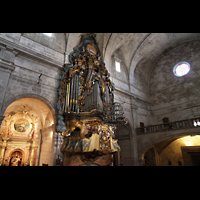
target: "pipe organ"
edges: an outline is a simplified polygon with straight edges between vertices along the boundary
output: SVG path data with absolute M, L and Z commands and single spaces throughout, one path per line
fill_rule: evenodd
M 81 36 L 81 40 L 78 46 L 74 47 L 72 52 L 70 53 L 69 58 L 70 64 L 66 64 L 63 66 L 63 70 L 60 75 L 60 85 L 58 89 L 58 100 L 57 107 L 58 111 L 57 132 L 60 132 L 65 138 L 62 146 L 62 150 L 64 153 L 64 165 L 81 165 L 86 164 L 111 165 L 114 157 L 113 154 L 119 152 L 120 148 L 114 138 L 114 127 L 111 122 L 114 120 L 114 94 L 113 96 L 114 85 L 110 79 L 110 75 L 105 67 L 105 63 L 101 60 L 101 56 L 95 34 L 86 34 Z
M 65 108 L 65 112 L 77 112 L 78 114 L 79 110 L 78 102 L 79 86 L 79 76 L 78 74 L 74 74 L 71 80 L 71 83 L 67 83 L 66 94 L 65 101 L 66 99 Z

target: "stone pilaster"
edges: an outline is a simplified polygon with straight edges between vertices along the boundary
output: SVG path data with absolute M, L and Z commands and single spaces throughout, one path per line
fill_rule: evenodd
M 3 142 L 2 146 L 1 147 L 0 160 L 0 167 L 2 165 L 4 157 L 5 151 L 7 144 L 7 142 L 8 138 L 2 138 Z
M 138 157 L 137 144 L 136 133 L 135 129 L 137 125 L 137 108 L 138 110 L 137 102 L 135 97 L 131 97 L 131 109 L 133 121 L 133 126 L 131 138 L 131 145 L 133 146 L 132 151 L 133 149 L 132 155 L 133 159 L 132 157 L 132 162 L 134 166 L 140 165 L 138 163 Z

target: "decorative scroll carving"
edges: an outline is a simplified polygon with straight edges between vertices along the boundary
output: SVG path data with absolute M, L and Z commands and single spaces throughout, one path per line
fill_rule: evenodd
M 114 84 L 110 80 L 110 75 L 107 70 L 103 61 L 101 61 L 101 55 L 97 45 L 96 38 L 96 34 L 86 34 L 82 36 L 81 41 L 79 45 L 72 50 L 74 50 L 69 56 L 69 61 L 72 63 L 64 66 L 60 76 L 60 86 L 58 89 L 58 101 L 57 105 L 58 109 L 58 122 L 57 131 L 62 132 L 66 130 L 64 115 L 65 113 L 69 113 L 90 112 L 94 109 L 96 109 L 103 113 L 110 112 L 113 102 L 113 97 Z M 98 87 L 94 87 L 95 83 L 97 83 Z M 87 106 L 85 106 L 86 102 L 85 102 L 87 98 Z

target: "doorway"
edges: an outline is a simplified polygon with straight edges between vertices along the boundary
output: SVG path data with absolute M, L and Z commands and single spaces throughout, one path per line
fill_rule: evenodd
M 193 166 L 200 166 L 200 152 L 188 152 L 190 156 Z
M 185 166 L 200 166 L 200 146 L 185 146 L 181 147 L 184 163 Z

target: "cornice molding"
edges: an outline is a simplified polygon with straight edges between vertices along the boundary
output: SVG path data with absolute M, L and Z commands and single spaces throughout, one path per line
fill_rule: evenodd
M 2 63 L 0 59 L 0 69 L 1 71 L 5 71 L 8 70 L 13 71 L 15 68 L 13 64 L 14 63 L 8 64 L 7 64 L 3 62 Z
M 0 45 L 3 45 L 7 47 L 8 45 L 8 47 L 12 47 L 12 48 L 14 51 L 15 52 L 22 55 L 26 57 L 32 57 L 37 59 L 46 63 L 48 63 L 58 68 L 61 68 L 63 64 L 63 62 L 59 62 L 54 60 L 51 58 L 40 54 L 36 52 L 25 47 L 19 45 L 15 43 L 9 41 L 3 38 L 0 38 Z

